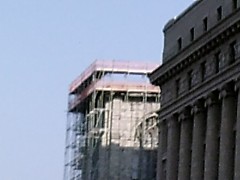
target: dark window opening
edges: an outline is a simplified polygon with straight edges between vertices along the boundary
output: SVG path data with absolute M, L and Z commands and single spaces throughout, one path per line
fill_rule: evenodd
M 239 0 L 232 0 L 232 9 L 235 10 L 238 8 L 238 4 L 237 1 Z
M 206 16 L 203 20 L 203 30 L 205 33 L 208 29 L 208 18 Z
M 235 62 L 236 56 L 236 48 L 235 50 L 236 45 L 236 41 L 235 41 L 231 43 L 230 46 L 230 62 L 229 60 L 230 64 L 234 62 Z
M 190 41 L 193 41 L 195 37 L 195 35 L 194 28 L 191 28 L 190 31 Z
M 176 97 L 180 96 L 179 95 L 180 87 L 180 79 L 177 79 L 175 83 L 176 87 Z
M 218 21 L 222 19 L 222 8 L 221 5 L 218 9 L 217 7 L 217 19 Z
M 165 159 L 162 161 L 163 167 L 163 179 L 166 179 L 167 175 L 167 163 Z
M 192 74 L 193 74 L 191 69 L 188 73 L 188 89 L 190 90 L 192 87 Z
M 205 79 L 206 75 L 206 64 L 205 60 L 202 64 L 201 62 L 201 77 L 202 83 Z
M 233 154 L 235 160 L 236 148 L 236 130 L 234 130 L 233 133 L 233 144 L 232 148 L 234 153 Z
M 146 127 L 148 128 L 150 125 L 150 119 L 147 119 L 146 122 Z
M 179 38 L 177 42 L 178 42 L 178 50 L 181 50 L 182 48 L 182 38 Z
M 215 72 L 218 73 L 220 69 L 220 52 L 217 52 L 215 55 Z

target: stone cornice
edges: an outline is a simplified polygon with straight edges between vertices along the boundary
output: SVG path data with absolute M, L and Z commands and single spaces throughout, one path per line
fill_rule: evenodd
M 182 111 L 182 107 L 191 106 L 196 102 L 196 100 L 203 98 L 205 99 L 210 95 L 208 94 L 214 91 L 219 90 L 223 87 L 223 85 L 232 81 L 238 78 L 240 73 L 239 71 L 240 67 L 240 59 L 238 59 L 235 63 L 227 67 L 217 74 L 214 75 L 202 83 L 195 87 L 190 91 L 185 93 L 178 98 L 171 101 L 165 104 L 162 104 L 162 106 L 159 112 L 159 117 L 160 121 L 163 118 L 167 117 L 172 114 L 175 114 Z
M 219 92 L 218 91 L 214 91 L 210 93 L 208 93 L 210 94 L 206 96 L 206 97 L 205 104 L 204 102 L 205 107 L 210 107 L 219 103 Z
M 219 96 L 219 98 L 225 98 L 230 96 L 234 96 L 235 95 L 234 88 L 235 84 L 234 86 L 233 82 L 234 81 L 230 82 L 229 83 L 224 85 L 221 89 Z
M 230 37 L 234 35 L 240 31 L 240 9 L 235 12 L 231 14 L 207 32 L 200 36 L 197 40 L 190 44 L 180 52 L 174 56 L 150 74 L 150 79 L 153 84 L 161 86 L 163 84 L 169 79 L 183 70 L 197 60 L 204 56 L 224 42 Z
M 197 100 L 193 105 L 192 109 L 191 110 L 191 114 L 194 115 L 198 114 L 204 111 L 204 103 L 203 99 L 199 99 L 201 100 Z

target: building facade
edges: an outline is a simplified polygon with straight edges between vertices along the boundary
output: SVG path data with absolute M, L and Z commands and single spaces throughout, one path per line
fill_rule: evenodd
M 158 128 L 157 124 L 158 116 L 156 112 L 159 110 L 148 113 L 141 118 L 135 129 L 135 139 L 138 145 L 139 149 L 137 155 L 138 153 L 138 176 L 137 180 L 155 180 L 156 178 L 156 173 L 157 157 L 158 137 Z
M 190 179 L 197 180 L 209 180 L 218 179 L 222 180 L 233 179 L 237 180 L 240 179 L 240 15 L 240 0 L 198 0 L 177 17 L 169 21 L 164 28 L 164 41 L 163 64 L 150 75 L 150 79 L 154 85 L 161 86 L 161 109 L 159 112 L 159 139 L 157 177 L 158 180 L 176 180 L 174 179 L 186 180 Z
M 159 110 L 160 89 L 149 82 L 147 75 L 155 69 L 158 65 L 149 63 L 137 63 L 125 61 L 109 61 L 97 60 L 91 65 L 70 85 L 69 94 L 69 98 L 68 115 L 66 133 L 65 164 L 64 180 L 150 180 L 155 179 L 156 173 L 156 162 L 157 142 L 156 138 L 150 135 L 157 132 L 156 128 L 156 116 L 147 116 L 150 112 Z

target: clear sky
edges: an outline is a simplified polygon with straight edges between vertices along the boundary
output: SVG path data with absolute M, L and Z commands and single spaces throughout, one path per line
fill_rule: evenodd
M 95 59 L 145 60 L 160 63 L 163 40 L 162 28 L 168 20 L 181 12 L 193 2 L 193 0 L 170 0 L 166 1 L 160 0 L 0 0 L 0 129 L 0 180 L 61 180 L 63 176 L 64 148 L 68 85 L 76 77 Z

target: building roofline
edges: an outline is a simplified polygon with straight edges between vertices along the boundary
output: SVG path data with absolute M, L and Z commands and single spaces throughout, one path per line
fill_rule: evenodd
M 178 21 L 183 17 L 195 7 L 200 3 L 204 1 L 202 0 L 195 0 L 190 6 L 177 16 L 169 20 L 165 25 L 163 29 L 163 32 L 165 32 L 170 28 Z
M 123 73 L 132 74 L 148 74 L 158 67 L 158 64 L 154 63 L 143 62 L 131 61 L 108 60 L 95 60 L 88 68 L 81 73 L 81 75 L 76 78 L 70 85 L 69 91 L 72 93 L 83 83 L 90 77 L 91 77 L 94 72 L 101 72 L 110 73 L 114 74 L 114 73 L 118 74 L 120 73 L 125 74 Z

